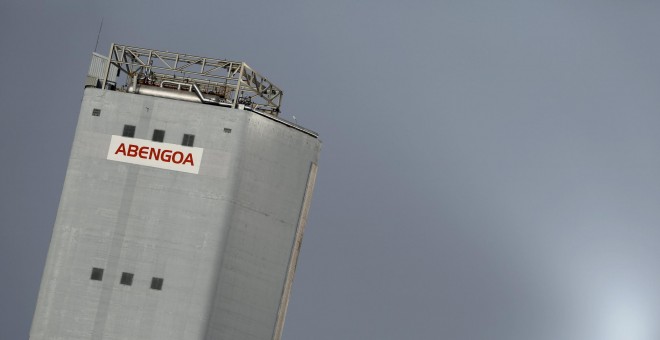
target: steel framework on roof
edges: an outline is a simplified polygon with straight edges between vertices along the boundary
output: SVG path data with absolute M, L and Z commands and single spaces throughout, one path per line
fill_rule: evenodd
M 239 105 L 249 106 L 254 109 L 278 115 L 280 109 L 283 93 L 280 89 L 265 77 L 255 71 L 244 62 L 224 60 L 145 48 L 116 44 L 112 44 L 110 49 L 109 58 L 103 79 L 102 88 L 106 88 L 110 66 L 115 65 L 119 70 L 127 75 L 127 80 L 135 84 L 139 82 L 147 83 L 169 81 L 174 81 L 194 84 L 207 93 L 221 93 L 227 103 L 235 108 Z

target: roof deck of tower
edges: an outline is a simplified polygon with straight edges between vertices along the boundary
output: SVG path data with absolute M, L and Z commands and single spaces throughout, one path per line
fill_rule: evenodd
M 254 70 L 244 62 L 226 60 L 117 44 L 112 44 L 107 57 L 94 53 L 87 80 L 86 86 L 191 101 L 234 108 L 241 108 L 276 117 L 279 115 L 283 92 L 268 79 Z

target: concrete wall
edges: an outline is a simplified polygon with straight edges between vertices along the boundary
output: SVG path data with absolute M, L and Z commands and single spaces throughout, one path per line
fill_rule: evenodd
M 304 227 L 306 190 L 312 186 L 320 145 L 317 138 L 252 112 L 154 97 L 88 88 L 85 93 L 30 335 L 30 339 L 273 339 L 279 336 L 278 328 L 283 320 L 277 313 L 287 309 L 287 274 L 295 263 L 296 231 Z M 165 143 L 180 144 L 184 134 L 195 134 L 195 147 L 204 148 L 199 175 L 106 160 L 111 135 L 121 135 L 124 124 L 136 125 L 135 138 L 150 140 L 154 129 L 165 130 Z M 105 269 L 102 281 L 89 280 L 93 266 Z M 119 284 L 122 271 L 134 274 L 132 286 Z M 162 291 L 150 289 L 152 277 L 164 278 Z M 91 115 L 94 108 L 101 109 L 100 117 Z

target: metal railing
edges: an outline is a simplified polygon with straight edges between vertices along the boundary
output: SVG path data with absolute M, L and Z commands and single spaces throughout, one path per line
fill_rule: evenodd
M 222 105 L 236 108 L 240 105 L 277 116 L 280 110 L 283 92 L 269 80 L 255 71 L 244 62 L 233 61 L 202 57 L 185 54 L 116 44 L 112 44 L 109 53 L 109 63 L 107 63 L 103 79 L 102 88 L 106 88 L 108 76 L 113 65 L 119 69 L 118 73 L 125 73 L 127 82 L 135 88 L 140 84 L 157 85 L 166 82 L 187 83 L 198 89 L 201 93 L 216 96 L 222 101 Z

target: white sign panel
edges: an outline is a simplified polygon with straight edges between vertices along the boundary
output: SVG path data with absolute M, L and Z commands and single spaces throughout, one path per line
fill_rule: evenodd
M 203 148 L 190 147 L 174 144 L 155 142 L 148 140 L 124 137 L 113 134 L 108 151 L 107 159 L 122 162 L 164 169 L 184 172 L 198 174 L 203 154 Z

